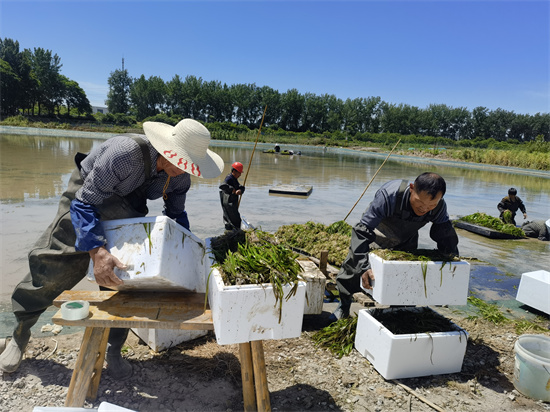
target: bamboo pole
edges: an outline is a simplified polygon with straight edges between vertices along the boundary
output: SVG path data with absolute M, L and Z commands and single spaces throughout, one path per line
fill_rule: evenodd
M 352 212 L 355 207 L 359 202 L 365 193 L 368 188 L 371 184 L 378 173 L 384 165 L 395 149 L 399 143 L 400 143 L 401 139 L 399 139 L 390 152 L 384 161 L 376 172 L 373 176 L 361 195 L 343 220 L 346 221 L 346 220 Z
M 256 399 L 259 412 L 271 412 L 271 407 L 266 372 L 265 360 L 262 340 L 258 341 L 250 341 L 254 373 L 254 377 L 256 392 Z
M 243 186 L 246 186 L 246 183 L 249 172 L 251 166 L 252 160 L 258 141 L 261 131 L 265 116 L 265 115 L 267 108 L 267 104 L 264 109 L 260 126 L 258 132 L 253 150 L 251 154 L 245 177 L 243 184 Z M 241 198 L 242 200 L 242 193 L 239 198 L 239 202 L 238 206 L 240 206 Z
M 239 347 L 241 367 L 242 385 L 243 389 L 244 411 L 246 412 L 257 411 L 256 399 L 254 381 L 253 362 L 250 342 L 240 343 Z

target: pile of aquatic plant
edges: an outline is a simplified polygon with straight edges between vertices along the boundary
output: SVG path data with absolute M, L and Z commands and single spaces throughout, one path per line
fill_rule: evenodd
M 403 334 L 431 333 L 461 330 L 449 320 L 436 312 L 427 308 L 418 308 L 414 311 L 405 309 L 392 310 L 382 309 L 375 309 L 371 310 L 371 315 L 395 335 Z
M 339 221 L 327 226 L 323 224 L 309 221 L 303 224 L 295 224 L 282 226 L 276 231 L 275 236 L 280 243 L 303 251 L 312 256 L 318 257 L 322 251 L 328 250 L 328 262 L 333 265 L 340 267 L 348 252 L 352 227 L 343 221 Z
M 474 320 L 480 317 L 496 325 L 512 323 L 518 335 L 531 332 L 548 332 L 548 328 L 541 325 L 546 321 L 543 317 L 538 317 L 536 322 L 532 322 L 525 319 L 519 319 L 512 320 L 506 317 L 496 303 L 489 303 L 479 298 L 472 296 L 467 297 L 468 303 L 477 308 L 478 314 L 468 316 L 468 319 Z
M 490 216 L 484 213 L 475 213 L 470 215 L 464 216 L 459 218 L 459 220 L 470 223 L 489 228 L 497 231 L 515 236 L 519 238 L 526 238 L 525 234 L 523 230 L 509 223 L 504 223 L 501 219 Z
M 349 355 L 353 349 L 355 340 L 358 319 L 357 316 L 351 316 L 347 318 L 343 318 L 316 332 L 312 337 L 316 346 L 320 346 L 328 348 L 333 354 L 339 358 Z
M 272 235 L 255 229 L 255 231 L 241 232 L 244 236 L 230 232 L 221 239 L 217 238 L 212 242 L 212 252 L 216 260 L 214 267 L 218 268 L 225 285 L 260 284 L 268 283 L 272 285 L 276 301 L 279 306 L 279 317 L 281 317 L 283 299 L 287 300 L 296 294 L 299 281 L 304 280 L 299 273 L 303 270 L 296 260 L 297 254 L 285 247 L 276 243 Z M 283 287 L 285 285 L 293 285 L 285 297 Z
M 389 249 L 374 249 L 369 252 L 375 254 L 385 260 L 392 261 L 419 261 L 426 262 L 430 261 L 439 262 L 447 262 L 460 261 L 460 258 L 451 254 L 445 254 L 436 249 L 418 249 L 408 252 Z

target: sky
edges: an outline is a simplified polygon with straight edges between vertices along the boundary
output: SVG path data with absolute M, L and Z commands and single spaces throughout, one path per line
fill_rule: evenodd
M 431 104 L 444 104 L 450 107 L 502 109 L 520 114 L 550 113 L 550 0 L 519 0 L 458 1 L 444 0 L 269 1 L 103 0 L 0 0 L 0 37 L 19 41 L 20 50 L 42 48 L 58 55 L 62 63 L 61 74 L 79 83 L 93 106 L 106 106 L 109 74 L 123 66 L 133 78 L 157 76 L 168 82 L 177 74 L 182 78 L 191 75 L 206 81 L 218 81 L 224 84 L 254 84 L 259 87 L 268 86 L 282 93 L 295 88 L 300 94 L 333 95 L 342 100 L 360 98 L 379 97 L 385 102 L 426 108 Z

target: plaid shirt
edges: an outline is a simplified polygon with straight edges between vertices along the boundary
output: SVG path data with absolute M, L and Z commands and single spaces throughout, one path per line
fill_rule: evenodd
M 112 195 L 126 196 L 142 185 L 145 180 L 145 173 L 142 160 L 142 152 L 138 144 L 130 136 L 120 135 L 109 139 L 93 150 L 82 162 L 81 175 L 83 179 L 83 186 L 76 192 L 76 198 L 83 203 L 91 205 L 98 205 Z M 166 191 L 167 197 L 165 201 L 165 213 L 172 218 L 181 214 L 185 209 L 186 194 L 191 186 L 190 174 L 185 173 L 170 179 L 169 186 Z M 163 171 L 157 173 L 156 164 L 159 154 L 149 142 L 145 135 L 139 136 L 147 142 L 151 159 L 151 177 L 152 183 L 146 191 L 147 199 L 151 200 L 161 198 L 163 191 L 168 175 Z

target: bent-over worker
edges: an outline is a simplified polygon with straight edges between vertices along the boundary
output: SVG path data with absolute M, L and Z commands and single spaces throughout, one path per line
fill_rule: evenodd
M 508 196 L 501 199 L 497 206 L 500 213 L 500 217 L 506 224 L 505 215 L 506 210 L 511 212 L 511 218 L 509 223 L 511 223 L 516 226 L 515 216 L 518 209 L 523 213 L 524 220 L 527 218 L 526 210 L 525 206 L 523 202 L 517 195 L 517 190 L 514 188 L 510 188 L 508 191 Z
M 223 159 L 208 149 L 210 134 L 203 125 L 191 119 L 184 119 L 174 127 L 163 123 L 147 122 L 142 125 L 146 135 L 128 134 L 114 136 L 93 149 L 88 155 L 78 153 L 75 159 L 77 167 L 72 174 L 66 192 L 62 195 L 56 217 L 29 253 L 29 273 L 16 287 L 12 295 L 12 304 L 17 323 L 11 340 L 0 356 L 0 370 L 8 374 L 17 370 L 31 335 L 31 328 L 59 294 L 72 288 L 85 277 L 91 257 L 94 264 L 94 275 L 99 287 L 115 287 L 124 283 L 114 273 L 113 268 L 125 269 L 124 265 L 105 248 L 106 240 L 100 221 L 146 216 L 148 212 L 147 199 L 164 198 L 164 214 L 189 230 L 189 222 L 185 208 L 186 195 L 190 187 L 190 175 L 205 179 L 217 177 L 223 169 Z M 120 351 L 128 333 L 128 329 L 111 329 L 107 354 L 108 372 L 114 378 L 120 380 L 130 378 L 133 368 L 121 355 Z
M 331 322 L 349 316 L 353 293 L 361 291 L 360 282 L 365 289 L 372 289 L 371 282 L 374 278 L 369 259 L 369 251 L 373 248 L 380 248 L 410 251 L 418 249 L 419 229 L 431 221 L 430 236 L 436 243 L 438 250 L 444 253 L 458 255 L 458 237 L 448 215 L 446 204 L 443 198 L 446 191 L 446 181 L 435 173 L 427 172 L 418 176 L 413 183 L 403 180 L 392 180 L 381 186 L 358 224 L 353 227 L 349 251 L 336 278 L 340 299 L 340 306 L 328 317 Z

